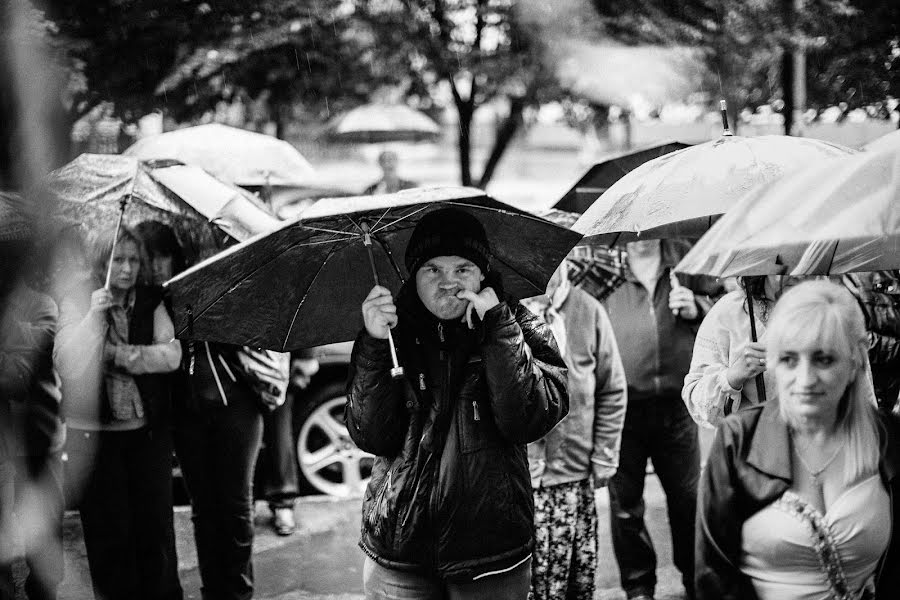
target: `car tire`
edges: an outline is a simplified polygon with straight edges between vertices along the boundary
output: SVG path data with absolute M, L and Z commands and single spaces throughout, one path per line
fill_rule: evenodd
M 361 496 L 368 482 L 374 457 L 358 449 L 349 436 L 343 418 L 346 393 L 343 381 L 333 381 L 311 390 L 298 400 L 294 408 L 294 430 L 297 453 L 299 481 L 301 493 L 323 494 L 339 497 Z

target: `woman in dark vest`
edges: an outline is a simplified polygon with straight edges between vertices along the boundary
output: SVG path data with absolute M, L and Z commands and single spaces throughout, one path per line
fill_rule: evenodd
M 53 357 L 63 383 L 63 404 L 69 430 L 68 451 L 72 473 L 77 477 L 81 493 L 78 501 L 94 592 L 98 599 L 182 599 L 182 592 L 178 577 L 172 509 L 171 469 L 172 463 L 171 380 L 168 374 L 179 367 L 182 347 L 174 339 L 174 328 L 162 302 L 161 289 L 140 284 L 147 271 L 146 254 L 139 236 L 124 227 L 117 238 L 111 261 L 112 235 L 100 239 L 94 248 L 93 280 L 72 288 L 60 302 L 59 327 Z M 109 267 L 109 286 L 102 287 Z

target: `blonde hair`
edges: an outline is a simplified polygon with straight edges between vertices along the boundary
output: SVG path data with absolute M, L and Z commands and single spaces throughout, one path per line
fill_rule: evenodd
M 844 476 L 846 486 L 877 471 L 879 458 L 879 437 L 877 411 L 868 358 L 868 343 L 863 314 L 855 299 L 847 289 L 832 282 L 819 280 L 802 283 L 784 293 L 776 305 L 767 328 L 767 364 L 776 365 L 782 345 L 788 340 L 801 343 L 816 341 L 827 347 L 834 348 L 850 358 L 853 368 L 851 379 L 843 394 L 838 408 L 836 428 L 842 436 L 846 445 Z M 791 426 L 796 420 L 791 403 L 788 399 L 779 399 L 780 416 Z

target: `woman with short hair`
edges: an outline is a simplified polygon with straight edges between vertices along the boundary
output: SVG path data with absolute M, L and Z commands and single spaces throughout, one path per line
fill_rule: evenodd
M 777 304 L 767 327 L 766 358 L 775 380 L 775 398 L 725 418 L 718 429 L 701 482 L 697 521 L 696 598 L 822 599 L 894 598 L 900 586 L 900 536 L 896 535 L 892 516 L 900 514 L 900 424 L 895 417 L 881 414 L 876 409 L 867 354 L 867 338 L 862 312 L 851 294 L 843 287 L 827 281 L 810 281 L 785 292 Z

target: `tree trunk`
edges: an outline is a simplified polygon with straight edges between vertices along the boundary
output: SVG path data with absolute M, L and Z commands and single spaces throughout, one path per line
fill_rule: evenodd
M 497 129 L 495 140 L 491 153 L 485 165 L 484 170 L 478 183 L 478 188 L 485 189 L 492 178 L 501 159 L 522 123 L 522 117 L 525 104 L 524 98 L 517 97 L 510 99 L 510 108 L 509 115 Z
M 781 80 L 782 96 L 784 103 L 782 111 L 784 118 L 784 135 L 792 135 L 794 127 L 795 103 L 793 79 L 794 81 L 794 68 L 793 55 L 789 47 L 785 46 L 782 52 L 781 63 Z
M 459 128 L 458 135 L 458 146 L 460 166 L 460 177 L 461 185 L 466 186 L 472 186 L 471 165 L 471 125 L 474 111 L 470 105 L 457 105 L 458 113 Z

